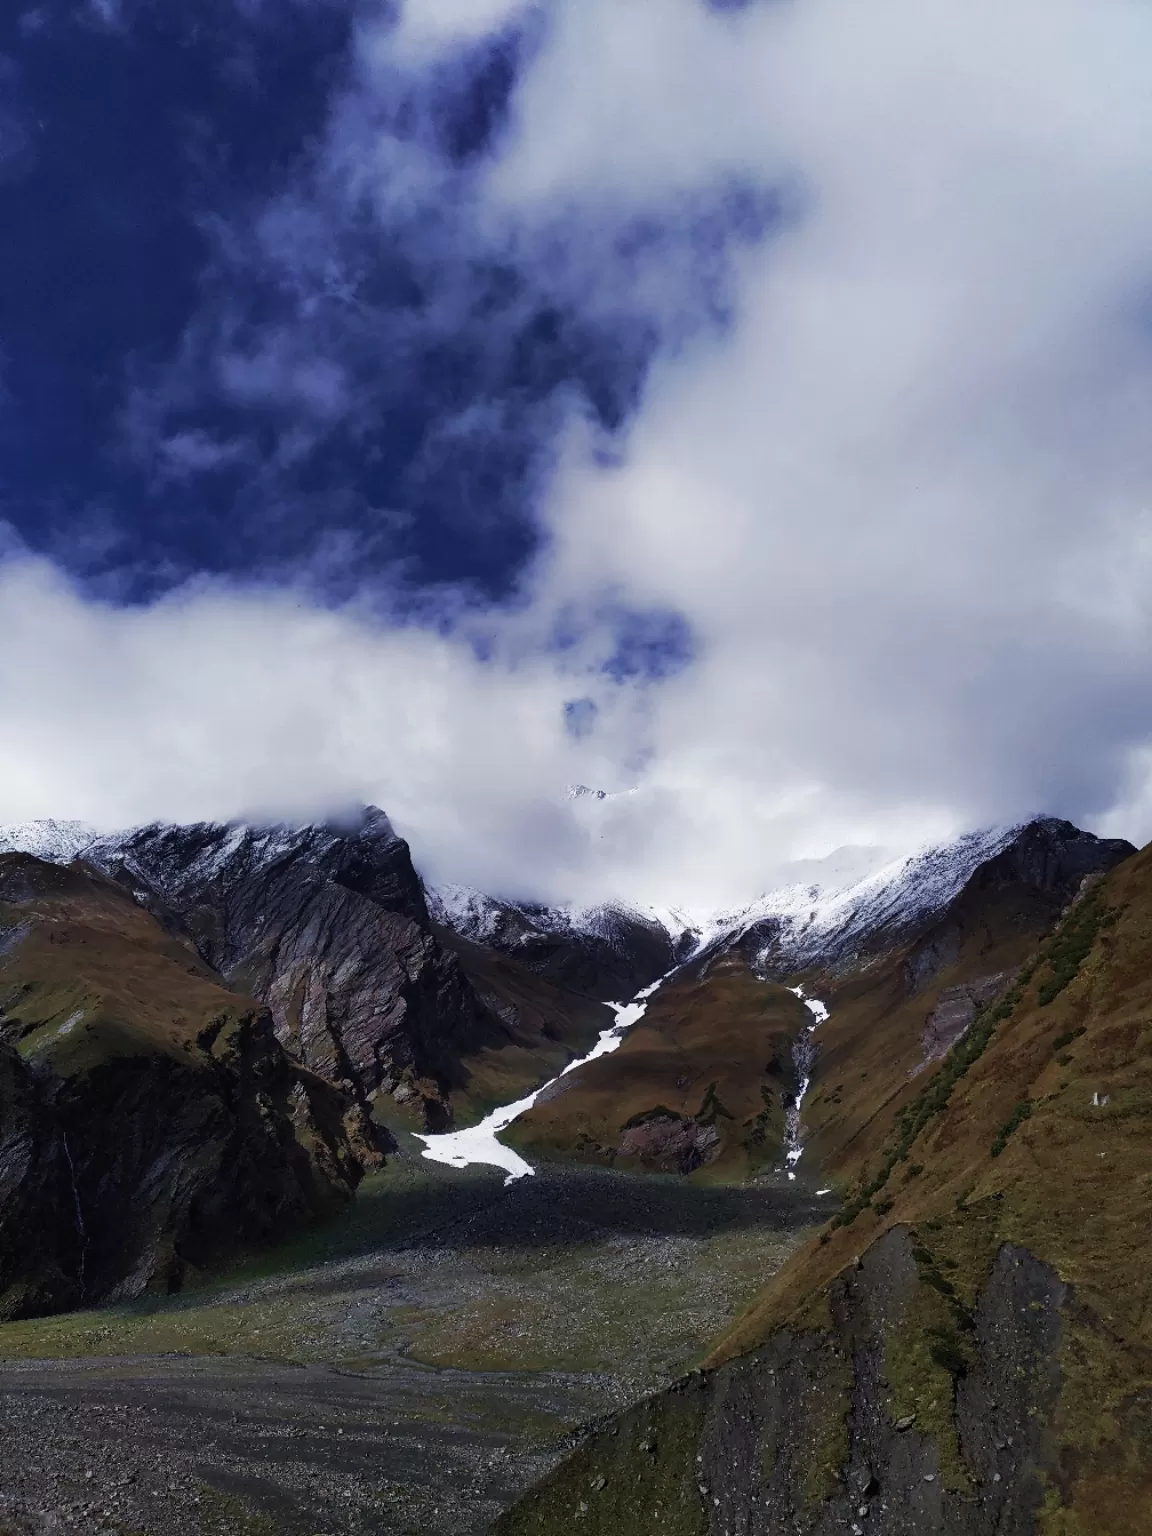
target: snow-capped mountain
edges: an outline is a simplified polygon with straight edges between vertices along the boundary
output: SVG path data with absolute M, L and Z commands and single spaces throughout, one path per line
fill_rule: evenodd
M 913 928 L 944 909 L 960 893 L 978 867 L 996 857 L 1015 840 L 1029 823 L 1017 823 L 966 834 L 948 843 L 924 847 L 890 861 L 862 878 L 824 884 L 797 883 L 768 892 L 744 909 L 711 915 L 706 921 L 711 943 L 754 935 L 763 941 L 757 959 L 776 970 L 799 970 L 816 963 L 830 963 L 856 951 L 866 941 L 883 932 Z
M 93 844 L 100 835 L 97 829 L 81 821 L 48 819 L 26 821 L 0 826 L 0 853 L 24 852 L 49 862 L 67 862 Z
M 1038 819 L 984 829 L 894 858 L 877 848 L 848 848 L 784 871 L 800 877 L 775 885 L 744 907 L 723 910 L 670 908 L 622 902 L 551 905 L 500 898 L 459 884 L 443 883 L 425 889 L 431 921 L 472 943 L 520 956 L 526 963 L 569 980 L 574 952 L 603 973 L 596 990 L 642 986 L 678 963 L 738 944 L 762 971 L 783 977 L 819 964 L 837 964 L 891 935 L 920 927 L 955 900 L 976 871 L 1032 835 L 1059 846 L 1059 858 L 1075 869 L 1078 847 L 1085 850 L 1085 869 L 1093 868 L 1098 840 L 1062 821 Z M 284 861 L 302 860 L 319 868 L 334 859 L 342 866 L 358 838 L 389 843 L 397 839 L 384 813 L 372 809 L 357 828 L 215 826 L 173 827 L 155 826 L 102 835 L 81 822 L 50 820 L 0 826 L 0 852 L 21 851 L 61 863 L 81 854 L 102 868 L 132 872 L 137 850 L 146 849 L 149 887 L 179 902 L 218 879 L 250 879 Z M 410 911 L 421 899 L 415 885 L 398 904 Z M 599 797 L 601 792 L 573 786 L 572 795 Z
M 1041 856 L 1062 861 L 1074 883 L 1081 859 L 1084 873 L 1097 868 L 1100 840 L 1052 817 L 983 829 L 893 858 L 878 849 L 843 849 L 822 860 L 795 867 L 797 872 L 822 876 L 775 886 L 745 906 L 731 909 L 678 909 L 616 903 L 548 907 L 500 900 L 463 886 L 443 885 L 428 890 L 433 919 L 475 942 L 513 950 L 547 935 L 596 938 L 620 946 L 634 928 L 663 931 L 673 964 L 739 945 L 760 970 L 783 978 L 813 966 L 839 963 L 894 936 L 923 927 L 957 898 L 978 870 L 1030 838 L 1046 851 Z

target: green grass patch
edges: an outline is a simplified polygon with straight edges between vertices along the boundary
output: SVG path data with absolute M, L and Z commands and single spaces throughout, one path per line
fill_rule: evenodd
M 1033 1114 L 1034 1107 L 1033 1100 L 1025 1099 L 1016 1105 L 1012 1113 L 1000 1128 L 990 1148 L 990 1155 L 994 1158 L 999 1157 L 1006 1147 L 1008 1141 L 1017 1128 Z

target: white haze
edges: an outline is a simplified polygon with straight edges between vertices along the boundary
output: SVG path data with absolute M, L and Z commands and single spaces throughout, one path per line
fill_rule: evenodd
M 727 336 L 664 357 L 618 464 L 605 468 L 578 427 L 544 517 L 549 540 L 515 614 L 489 618 L 481 663 L 467 627 L 451 636 L 313 608 L 306 597 L 197 587 L 137 613 L 84 602 L 46 567 L 15 557 L 0 575 L 5 651 L 0 678 L 0 817 L 62 814 L 113 825 L 154 816 L 306 815 L 366 798 L 386 806 L 432 876 L 526 894 L 583 899 L 610 893 L 693 906 L 754 895 L 779 864 L 851 842 L 893 845 L 1045 809 L 1139 840 L 1152 831 L 1152 462 L 1152 8 L 1131 0 L 805 0 L 714 12 L 691 0 L 577 0 L 551 8 L 552 26 L 516 101 L 516 123 L 489 183 L 492 216 L 547 220 L 555 209 L 655 206 L 734 177 L 789 184 L 797 211 L 790 225 L 741 258 L 736 322 Z M 606 599 L 683 614 L 697 641 L 693 663 L 658 686 L 617 686 L 600 673 L 602 635 L 557 659 L 544 643 L 557 612 L 595 612 Z M 519 12 L 519 5 L 409 4 L 401 40 L 415 63 Z M 563 702 L 576 696 L 598 703 L 596 729 L 577 742 L 563 730 Z M 566 805 L 562 785 L 574 780 L 637 793 Z M 364 54 L 395 44 L 379 27 L 364 28 Z

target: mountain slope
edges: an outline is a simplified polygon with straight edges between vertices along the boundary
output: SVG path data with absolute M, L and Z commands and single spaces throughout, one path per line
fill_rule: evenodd
M 377 1096 L 383 1118 L 393 1118 L 394 1106 L 420 1129 L 444 1130 L 460 1115 L 479 1119 L 506 1082 L 534 1086 L 596 1034 L 584 999 L 534 985 L 537 1006 L 546 1006 L 547 1022 L 524 1016 L 524 986 L 513 961 L 487 973 L 479 990 L 454 939 L 435 930 L 409 850 L 381 811 L 369 807 L 351 825 L 261 828 L 238 825 L 151 826 L 99 840 L 82 855 L 117 880 L 172 930 L 189 935 L 201 956 L 230 983 L 267 1003 L 282 1042 L 315 1072 L 356 1092 L 364 1103 Z
M 682 926 L 672 924 L 659 913 L 614 902 L 588 907 L 552 907 L 495 898 L 466 887 L 442 884 L 428 891 L 429 904 L 436 922 L 466 939 L 515 959 L 526 968 L 561 987 L 604 1002 L 626 1001 L 667 972 L 688 951 Z
M 615 1054 L 581 1066 L 563 1077 L 508 1129 L 503 1138 L 524 1154 L 611 1165 L 627 1171 L 691 1173 L 706 1169 L 708 1176 L 736 1179 L 782 1163 L 786 1113 L 798 1088 L 793 1046 L 812 1018 L 798 997 L 783 987 L 760 980 L 738 956 L 719 956 L 702 974 L 691 969 L 656 992 L 646 1012 Z
M 810 1079 L 803 1106 L 804 1165 L 835 1175 L 878 1145 L 920 1073 L 965 1030 L 980 1003 L 997 991 L 1054 922 L 1086 876 L 1107 870 L 1133 851 L 1129 844 L 1096 839 L 1067 823 L 1046 819 L 925 853 L 891 867 L 881 882 L 871 877 L 824 903 L 820 920 L 765 918 L 761 902 L 750 920 L 739 920 L 655 994 L 644 1020 L 614 1057 L 576 1068 L 513 1125 L 504 1138 L 529 1155 L 565 1157 L 651 1171 L 706 1169 L 709 1177 L 737 1177 L 783 1165 L 785 1124 L 803 1077 Z M 828 1009 L 829 1017 L 811 1034 L 812 1014 L 777 982 L 799 985 Z
M 373 1135 L 350 1099 L 289 1059 L 275 1039 L 267 1010 L 225 989 L 191 948 L 168 935 L 115 884 L 80 866 L 58 867 L 21 854 L 0 856 L 0 1316 L 13 1316 L 180 1286 L 188 1274 L 248 1247 L 259 1246 L 340 1207 L 378 1156 Z
M 984 849 L 989 856 L 969 869 L 966 880 L 942 909 L 928 910 L 922 896 L 883 906 L 889 915 L 896 904 L 904 910 L 899 923 L 887 916 L 882 926 L 863 933 L 854 952 L 836 946 L 829 957 L 800 972 L 807 990 L 825 1001 L 830 1015 L 816 1035 L 817 1052 L 804 1114 L 805 1157 L 828 1175 L 841 1176 L 875 1153 L 899 1109 L 919 1088 L 923 1075 L 969 1027 L 981 1005 L 1001 990 L 1085 882 L 1111 869 L 1135 851 L 1128 843 L 1097 839 L 1066 822 L 1042 818 L 1015 830 L 1011 837 Z
M 1152 1527 L 1152 1326 L 1146 1270 L 1152 1198 L 1147 1155 L 1152 1099 L 1152 849 L 1088 887 L 956 1046 L 916 1083 L 917 1092 L 868 1158 L 844 1160 L 854 1182 L 835 1221 L 798 1254 L 714 1351 L 707 1370 L 623 1416 L 584 1444 L 555 1475 L 497 1525 L 501 1536 L 674 1532 L 689 1536 L 856 1531 L 904 1536 L 1136 1536 Z M 1030 865 L 1041 888 L 1055 881 Z

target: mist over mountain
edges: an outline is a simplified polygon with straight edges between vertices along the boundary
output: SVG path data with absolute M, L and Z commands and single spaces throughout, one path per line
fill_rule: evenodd
M 109 828 L 157 820 L 315 820 L 363 802 L 383 803 L 435 878 L 545 900 L 746 901 L 767 868 L 853 844 L 906 847 L 1044 811 L 1138 840 L 1148 832 L 1147 328 L 1143 320 L 1152 230 L 1147 221 L 1147 15 L 1120 0 L 955 8 L 879 0 L 866 19 L 834 0 L 726 6 L 671 0 L 653 27 L 621 5 L 298 4 L 287 14 L 207 0 L 177 13 L 148 1 L 53 4 L 19 6 L 0 23 L 13 150 L 0 186 L 6 228 L 1 597 L 13 666 L 0 679 L 0 818 L 73 817 Z M 556 797 L 566 782 L 624 792 L 594 823 Z

